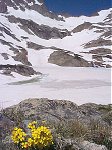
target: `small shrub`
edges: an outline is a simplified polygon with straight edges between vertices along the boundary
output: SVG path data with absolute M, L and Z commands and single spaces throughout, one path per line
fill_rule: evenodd
M 109 126 L 105 125 L 103 125 L 99 122 L 95 121 L 91 121 L 91 123 L 88 129 L 89 129 L 88 132 L 87 137 L 86 135 L 87 140 L 92 141 L 97 144 L 101 145 L 105 145 L 108 149 L 109 150 L 111 150 L 112 148 L 112 144 L 111 133 L 112 135 L 111 128 Z
M 77 121 L 72 120 L 70 121 L 62 122 L 55 126 L 56 132 L 58 135 L 59 133 L 62 137 L 69 138 L 78 138 L 84 136 L 86 134 L 87 130 L 86 126 L 84 126 L 84 125 L 79 122 L 81 121 L 75 120 Z

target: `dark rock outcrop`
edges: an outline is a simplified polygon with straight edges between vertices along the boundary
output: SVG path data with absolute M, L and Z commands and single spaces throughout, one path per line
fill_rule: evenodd
M 13 16 L 8 16 L 9 21 L 12 23 L 18 23 L 22 24 L 18 26 L 22 27 L 21 28 L 31 34 L 34 33 L 34 34 L 43 39 L 50 40 L 48 39 L 55 38 L 53 39 L 57 38 L 61 38 L 61 39 L 67 36 L 70 36 L 71 35 L 69 31 L 66 29 L 59 29 L 55 27 L 52 28 L 48 26 L 44 25 L 40 25 L 36 23 L 31 20 L 27 20 L 19 18 L 17 18 Z M 32 33 L 31 32 L 32 30 Z
M 87 29 L 91 27 L 92 25 L 92 23 L 86 22 L 84 22 L 84 23 L 78 26 L 72 30 L 73 33 L 80 32 L 85 29 Z
M 96 54 L 105 54 L 103 55 L 107 54 L 111 54 L 111 49 L 103 48 L 95 48 L 97 49 L 90 50 L 89 53 Z
M 83 47 L 88 48 L 100 46 L 111 46 L 112 45 L 112 41 L 111 40 L 107 40 L 100 38 L 99 39 L 88 42 L 90 43 L 85 44 L 85 46 Z
M 61 66 L 77 67 L 91 67 L 92 65 L 92 64 L 85 60 L 83 58 L 76 54 L 74 54 L 74 56 L 68 54 L 68 53 L 61 51 L 54 51 L 50 56 L 48 60 L 49 63 L 51 63 Z
M 112 32 L 110 27 L 110 30 L 105 32 L 101 35 L 101 39 L 102 37 L 105 38 L 111 38 L 111 32 Z
M 20 40 L 16 38 L 16 36 L 12 34 L 10 29 L 8 29 L 5 27 L 0 27 L 0 31 L 3 32 L 4 32 L 11 37 L 16 40 L 20 42 Z
M 36 4 L 36 1 L 34 0 L 25 0 L 27 1 L 21 0 L 12 0 L 14 1 L 8 0 L 1 0 L 0 5 L 0 13 L 5 13 L 9 10 L 7 10 L 7 6 L 12 7 L 16 10 L 20 8 L 21 11 L 25 11 L 25 8 L 37 11 L 38 12 L 44 16 L 60 21 L 60 20 L 64 20 L 63 19 L 62 17 L 58 17 L 58 15 L 54 14 L 56 13 L 51 12 L 50 13 L 45 5 L 44 1 L 42 0 L 38 0 L 38 3 L 39 1 L 41 5 Z
M 36 72 L 32 67 L 30 67 L 23 65 L 12 65 L 8 64 L 6 65 L 0 65 L 0 70 L 3 70 L 3 72 L 7 72 L 4 74 L 7 74 L 8 71 L 10 75 L 11 72 L 15 72 L 24 76 L 30 76 L 36 74 L 42 74 L 40 72 Z
M 28 52 L 24 49 L 19 49 L 20 52 L 18 52 L 17 51 L 16 56 L 12 56 L 12 59 L 13 57 L 15 61 L 18 61 L 24 64 L 24 65 L 28 65 L 31 66 L 31 64 L 28 60 Z
M 8 54 L 6 53 L 1 53 L 1 55 L 5 58 L 3 59 L 8 60 L 9 58 L 8 59 Z
M 92 59 L 94 59 L 98 61 L 103 61 L 102 56 L 98 55 L 92 55 Z
M 48 48 L 41 45 L 31 42 L 27 42 L 27 44 L 28 48 L 34 49 L 37 50 L 43 49 L 46 48 Z
M 7 11 L 7 6 L 4 1 L 1 1 L 0 4 L 0 13 L 6 13 Z
M 6 46 L 12 47 L 12 43 L 10 42 L 8 42 L 4 40 L 0 39 L 0 43 L 4 44 L 2 45 L 8 45 Z

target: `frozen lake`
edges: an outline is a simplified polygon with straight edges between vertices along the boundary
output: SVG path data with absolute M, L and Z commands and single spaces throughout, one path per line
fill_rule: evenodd
M 47 67 L 48 66 L 39 68 L 39 66 L 37 70 L 45 74 L 41 77 L 23 78 L 25 79 L 19 78 L 15 79 L 11 77 L 6 77 L 2 75 L 0 75 L 0 103 L 1 107 L 7 107 L 16 104 L 25 99 L 32 98 L 42 98 L 70 100 L 79 105 L 85 103 L 89 103 L 89 102 L 93 103 L 102 104 L 107 104 L 111 103 L 111 69 L 99 68 L 79 68 L 67 67 L 51 66 Z

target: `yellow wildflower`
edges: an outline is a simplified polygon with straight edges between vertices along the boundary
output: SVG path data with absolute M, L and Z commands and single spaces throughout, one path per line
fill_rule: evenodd
M 28 138 L 28 145 L 30 148 L 33 144 L 33 139 L 32 138 Z
M 30 123 L 29 122 L 28 127 L 29 129 L 34 130 L 36 127 L 37 122 L 35 121 L 34 121 Z
M 46 147 L 47 146 L 51 144 L 52 144 L 53 140 L 53 138 L 51 132 L 48 128 L 44 126 L 41 126 L 39 127 L 32 132 L 32 137 L 34 140 L 34 144 L 38 146 L 40 148 Z
M 23 131 L 21 128 L 16 128 L 18 127 L 14 128 L 14 130 L 12 132 L 12 136 L 11 136 L 13 141 L 15 142 L 13 143 L 18 143 L 24 141 L 26 136 L 26 133 L 24 132 Z
M 28 148 L 28 142 L 22 142 L 21 145 L 22 148 Z
M 44 121 L 42 126 L 36 127 L 37 123 L 38 122 L 34 121 L 28 124 L 28 128 L 31 129 L 31 135 L 28 139 L 28 137 L 26 137 L 26 133 L 20 128 L 15 127 L 13 131 L 12 132 L 12 141 L 13 139 L 14 143 L 22 145 L 21 146 L 21 148 L 26 149 L 30 148 L 31 149 L 35 147 L 38 147 L 38 149 L 43 149 L 43 148 L 52 144 L 53 144 L 53 137 L 51 132 L 49 128 L 44 125 L 45 121 Z

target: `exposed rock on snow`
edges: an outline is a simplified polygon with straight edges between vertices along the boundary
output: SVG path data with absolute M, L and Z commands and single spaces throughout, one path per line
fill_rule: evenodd
M 15 72 L 24 76 L 30 76 L 36 74 L 42 74 L 39 72 L 34 71 L 34 69 L 30 67 L 22 65 L 12 65 L 6 64 L 8 65 L 0 65 L 0 70 L 3 70 L 3 74 L 6 74 L 4 75 L 8 74 L 7 75 L 10 74 L 12 73 L 10 72 Z
M 0 4 L 0 13 L 6 13 L 7 11 L 7 6 L 4 1 L 1 1 Z
M 31 66 L 31 64 L 28 60 L 28 52 L 24 49 L 20 49 L 19 48 L 20 52 L 17 52 L 15 56 L 12 56 L 12 59 L 13 57 L 15 61 L 18 61 L 24 64 L 24 65 L 28 65 Z
M 92 67 L 92 64 L 85 60 L 81 57 L 76 54 L 74 54 L 74 56 L 68 54 L 68 53 L 61 51 L 57 51 L 53 52 L 50 56 L 48 60 L 49 63 L 51 63 L 61 66 L 77 67 Z
M 78 26 L 74 29 L 72 31 L 73 33 L 80 32 L 85 29 L 90 29 L 88 28 L 92 26 L 92 23 L 88 22 L 84 22 L 84 23 Z
M 106 48 L 99 48 L 95 49 L 88 51 L 93 54 L 103 54 L 103 55 L 107 54 L 111 54 L 111 50 Z
M 90 43 L 85 44 L 85 48 L 95 47 L 100 46 L 111 46 L 112 45 L 112 41 L 110 40 L 105 40 L 101 38 L 96 40 L 95 40 L 88 42 Z
M 32 42 L 28 42 L 27 44 L 28 48 L 35 49 L 36 50 L 40 50 L 46 48 L 46 47 Z

